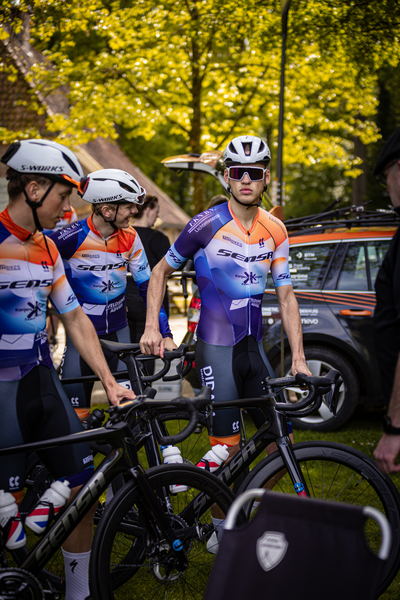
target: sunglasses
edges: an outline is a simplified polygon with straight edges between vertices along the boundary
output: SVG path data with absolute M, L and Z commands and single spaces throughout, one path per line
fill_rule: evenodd
M 265 173 L 268 170 L 261 167 L 252 167 L 232 166 L 228 168 L 228 174 L 229 178 L 235 181 L 241 181 L 246 173 L 251 181 L 260 181 L 264 179 Z

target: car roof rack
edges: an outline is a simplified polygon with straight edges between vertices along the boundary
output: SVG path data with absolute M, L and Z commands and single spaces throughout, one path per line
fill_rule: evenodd
M 316 229 L 320 232 L 330 229 L 361 227 L 371 227 L 392 226 L 397 227 L 400 223 L 400 218 L 393 210 L 387 209 L 380 209 L 372 211 L 366 211 L 365 205 L 357 205 L 329 210 L 319 213 L 303 217 L 290 219 L 285 220 L 285 225 L 291 236 L 302 235 L 309 233 L 316 233 Z

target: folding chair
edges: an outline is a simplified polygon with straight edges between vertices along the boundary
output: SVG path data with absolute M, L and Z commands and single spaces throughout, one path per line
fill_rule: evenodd
M 376 598 L 381 571 L 390 551 L 391 531 L 386 519 L 381 512 L 371 507 L 360 507 L 306 498 L 293 497 L 260 489 L 254 489 L 243 493 L 235 501 L 228 512 L 222 538 L 205 595 L 204 600 L 242 600 L 268 598 L 307 600 L 372 600 Z M 374 519 L 377 523 L 377 536 L 381 532 L 381 544 L 378 555 L 374 554 L 367 544 L 364 533 L 365 517 Z M 236 518 L 244 505 L 261 496 L 261 501 L 257 513 L 251 521 L 242 527 L 234 529 Z

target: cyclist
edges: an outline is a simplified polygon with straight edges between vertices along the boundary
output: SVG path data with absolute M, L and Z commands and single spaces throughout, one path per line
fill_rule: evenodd
M 124 397 L 133 398 L 134 394 L 118 384 L 112 376 L 101 349 L 95 330 L 79 304 L 66 278 L 61 258 L 53 242 L 41 233 L 43 228 L 53 229 L 66 211 L 70 209 L 69 197 L 73 186 L 78 187 L 83 173 L 76 156 L 64 146 L 47 140 L 26 140 L 11 144 L 1 160 L 9 167 L 7 172 L 9 201 L 7 208 L 0 214 L 0 364 L 1 447 L 6 447 L 70 434 L 83 430 L 52 365 L 45 328 L 46 304 L 48 297 L 62 316 L 65 326 L 79 351 L 101 380 L 112 404 L 118 404 Z M 82 600 L 89 594 L 88 581 L 88 568 L 92 535 L 93 509 L 64 544 L 63 551 L 66 564 L 67 600 Z M 86 443 L 41 452 L 40 456 L 54 477 L 68 480 L 74 494 L 89 477 L 93 469 L 93 458 Z M 0 488 L 10 492 L 20 501 L 23 490 L 27 456 L 19 454 L 1 459 Z
M 400 273 L 400 230 L 398 230 L 392 240 L 385 258 L 378 273 L 375 285 L 376 291 L 376 307 L 374 315 L 374 337 L 377 357 L 381 374 L 383 396 L 386 403 L 390 400 L 387 414 L 384 418 L 383 427 L 384 433 L 374 453 L 379 468 L 386 474 L 400 472 L 400 466 L 398 459 L 400 448 L 400 335 L 399 320 L 400 316 L 399 297 Z M 383 148 L 378 158 L 374 171 L 375 176 L 382 178 L 390 197 L 396 213 L 400 214 L 400 127 L 392 135 Z
M 260 207 L 262 194 L 270 179 L 270 151 L 264 140 L 253 136 L 240 136 L 230 142 L 224 152 L 225 171 L 224 176 L 230 195 L 229 202 L 213 207 L 196 216 L 190 221 L 164 258 L 153 270 L 148 293 L 146 329 L 141 341 L 142 351 L 152 353 L 163 352 L 162 342 L 157 323 L 157 308 L 161 302 L 167 277 L 193 254 L 197 281 L 201 298 L 201 312 L 197 331 L 196 366 L 200 371 L 202 385 L 210 385 L 215 402 L 231 399 L 256 396 L 262 393 L 262 379 L 273 372 L 263 351 L 261 326 L 262 322 L 261 308 L 267 273 L 271 270 L 283 323 L 292 351 L 292 373 L 303 372 L 309 374 L 303 350 L 301 323 L 297 302 L 292 288 L 288 265 L 288 236 L 283 223 Z M 238 452 L 240 436 L 238 408 L 216 412 L 211 445 L 227 444 L 231 456 Z M 264 420 L 260 412 L 253 412 L 252 417 L 258 427 Z
M 102 339 L 130 343 L 130 333 L 127 320 L 126 299 L 126 274 L 129 269 L 141 295 L 145 301 L 150 272 L 149 265 L 140 238 L 129 223 L 131 216 L 137 212 L 136 204 L 143 204 L 146 192 L 130 174 L 118 169 L 105 169 L 90 173 L 82 183 L 82 189 L 77 193 L 92 206 L 92 215 L 50 235 L 63 259 L 68 280 L 84 311 L 93 323 L 97 333 Z M 77 377 L 93 373 L 77 350 L 68 334 L 60 373 L 62 378 Z M 81 420 L 89 414 L 93 383 L 65 385 L 66 392 Z M 159 324 L 168 349 L 175 348 L 164 307 L 159 312 Z M 103 350 L 112 371 L 126 370 L 126 366 L 114 354 Z M 130 387 L 129 380 L 123 384 Z

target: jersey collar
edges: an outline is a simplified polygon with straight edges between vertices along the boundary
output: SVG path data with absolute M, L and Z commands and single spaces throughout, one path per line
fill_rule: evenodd
M 6 207 L 4 211 L 0 213 L 0 220 L 10 233 L 19 239 L 20 241 L 25 242 L 36 234 L 17 225 L 11 218 L 8 211 L 8 207 Z
M 250 230 L 247 230 L 238 219 L 233 212 L 231 208 L 231 204 L 229 201 L 228 206 L 228 207 L 233 219 L 242 232 L 246 234 L 251 234 L 255 228 L 258 221 L 260 210 L 259 206 L 256 215 L 252 224 Z

